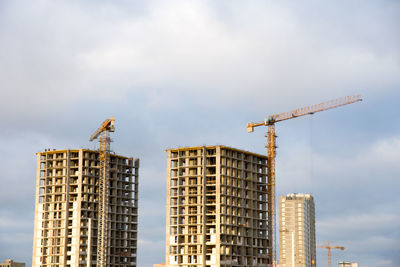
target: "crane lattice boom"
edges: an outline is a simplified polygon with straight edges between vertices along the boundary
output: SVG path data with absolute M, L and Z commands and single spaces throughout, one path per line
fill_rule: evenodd
M 355 95 L 353 96 L 348 96 L 329 101 L 314 105 L 296 109 L 288 112 L 285 112 L 269 116 L 267 116 L 263 122 L 255 122 L 257 123 L 252 122 L 247 124 L 248 132 L 254 132 L 254 127 L 261 126 L 266 126 L 271 125 L 277 122 L 295 118 L 300 116 L 309 115 L 326 110 L 353 103 L 360 101 L 362 101 L 361 95 Z
M 107 266 L 107 255 L 109 245 L 108 242 L 108 219 L 109 197 L 109 179 L 110 157 L 110 132 L 115 132 L 114 123 L 115 119 L 112 116 L 110 119 L 106 119 L 102 124 L 92 135 L 89 140 L 92 141 L 96 139 L 100 136 L 99 141 L 100 145 L 99 154 L 100 169 L 99 186 L 98 223 L 97 230 L 98 228 L 97 241 L 97 266 L 102 267 Z
M 99 135 L 105 131 L 113 132 L 115 131 L 114 124 L 115 118 L 113 117 L 109 118 L 111 119 L 106 119 L 101 125 L 91 136 L 89 140 L 90 141 L 92 141 L 96 139 Z
M 248 132 L 254 132 L 254 127 L 263 126 L 268 126 L 266 137 L 267 139 L 267 159 L 268 163 L 267 167 L 268 183 L 267 191 L 268 195 L 268 234 L 269 238 L 268 255 L 268 265 L 275 267 L 276 265 L 276 223 L 276 209 L 275 205 L 276 201 L 275 190 L 275 171 L 276 145 L 275 123 L 278 122 L 295 118 L 306 115 L 312 114 L 345 105 L 361 101 L 361 95 L 356 95 L 352 96 L 348 96 L 310 106 L 297 109 L 291 111 L 268 116 L 261 122 L 251 122 L 247 124 L 247 128 Z

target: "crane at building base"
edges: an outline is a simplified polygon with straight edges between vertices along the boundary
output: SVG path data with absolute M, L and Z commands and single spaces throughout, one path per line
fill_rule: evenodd
M 99 202 L 98 206 L 97 245 L 97 267 L 103 267 L 107 266 L 108 234 L 108 224 L 109 192 L 109 179 L 110 157 L 110 132 L 115 132 L 114 123 L 115 119 L 112 116 L 110 119 L 106 119 L 96 131 L 92 135 L 88 141 L 92 141 L 96 139 L 100 136 L 99 141 L 100 145 L 99 152 L 100 174 L 99 179 Z
M 247 128 L 248 132 L 253 132 L 255 127 L 262 126 L 267 126 L 267 135 L 266 133 L 267 142 L 266 146 L 267 150 L 267 174 L 268 182 L 267 180 L 268 218 L 268 230 L 269 242 L 268 249 L 269 251 L 268 256 L 269 266 L 276 267 L 276 210 L 275 181 L 275 172 L 276 144 L 275 123 L 282 121 L 296 118 L 301 116 L 310 115 L 319 112 L 354 103 L 362 100 L 360 95 L 355 95 L 353 96 L 348 96 L 325 102 L 318 104 L 297 109 L 291 111 L 268 116 L 263 121 L 254 123 L 254 122 L 247 123 Z
M 330 242 L 329 240 L 327 245 L 319 245 L 318 248 L 324 248 L 328 250 L 328 267 L 331 267 L 331 249 L 338 249 L 343 250 L 346 248 L 339 246 L 332 246 L 331 247 Z

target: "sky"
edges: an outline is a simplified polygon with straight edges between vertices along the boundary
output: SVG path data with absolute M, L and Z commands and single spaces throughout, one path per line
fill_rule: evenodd
M 265 154 L 265 128 L 260 127 L 250 134 L 246 130 L 246 122 L 262 121 L 266 116 L 349 95 L 361 94 L 364 101 L 335 109 L 279 123 L 276 127 L 278 146 L 276 164 L 277 194 L 312 193 L 315 199 L 317 245 L 330 243 L 346 247 L 344 251 L 333 250 L 332 263 L 344 260 L 359 262 L 360 267 L 400 267 L 400 107 L 400 1 L 388 0 L 315 1 L 163 0 L 134 1 L 122 0 L 57 0 L 0 0 L 0 111 L 1 117 L 0 150 L 0 261 L 11 258 L 31 265 L 33 230 L 36 163 L 35 153 L 48 148 L 97 148 L 98 144 L 87 141 L 103 120 L 111 116 L 116 117 L 116 131 L 113 135 L 112 150 L 119 154 L 140 158 L 138 266 L 144 267 L 164 261 L 166 176 L 166 148 L 219 144 Z M 317 249 L 317 266 L 327 266 L 327 250 Z

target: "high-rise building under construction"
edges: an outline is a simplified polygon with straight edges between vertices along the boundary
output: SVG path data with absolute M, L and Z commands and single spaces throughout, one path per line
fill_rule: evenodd
M 83 149 L 75 150 L 47 150 L 43 152 L 37 153 L 37 168 L 34 236 L 32 266 L 64 266 L 89 267 L 96 266 L 99 184 L 100 173 L 99 160 L 99 151 Z M 139 160 L 127 157 L 110 154 L 108 227 L 107 266 L 136 266 L 138 190 L 138 178 Z
M 279 196 L 279 222 L 280 266 L 291 267 L 316 267 L 316 254 L 315 231 L 315 209 L 313 197 L 309 194 L 288 194 L 285 196 Z
M 166 266 L 201 266 L 206 267 L 229 266 L 268 266 L 268 243 L 267 206 L 267 191 L 266 156 L 224 146 L 201 146 L 170 149 L 166 150 L 167 154 L 167 176 L 166 243 Z

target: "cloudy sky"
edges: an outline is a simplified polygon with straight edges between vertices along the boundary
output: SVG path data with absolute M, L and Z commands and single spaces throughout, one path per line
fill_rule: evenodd
M 1 117 L 0 156 L 0 260 L 11 258 L 31 264 L 34 210 L 35 153 L 48 148 L 96 148 L 97 144 L 88 142 L 89 136 L 105 118 L 116 116 L 113 150 L 117 153 L 140 158 L 139 229 L 138 266 L 144 267 L 164 261 L 165 187 L 166 148 L 182 146 L 222 144 L 265 154 L 264 128 L 248 134 L 245 126 L 247 122 L 263 120 L 266 115 L 278 113 L 347 95 L 362 94 L 362 102 L 278 124 L 277 189 L 279 195 L 295 192 L 313 193 L 316 204 L 317 244 L 328 242 L 346 247 L 344 251 L 333 251 L 333 263 L 342 260 L 357 261 L 362 266 L 400 266 L 400 107 L 400 2 L 395 0 L 371 1 L 268 1 L 154 0 L 148 1 L 108 0 L 34 0 L 0 0 L 0 111 Z M 326 250 L 318 249 L 317 260 L 319 266 L 327 266 Z

